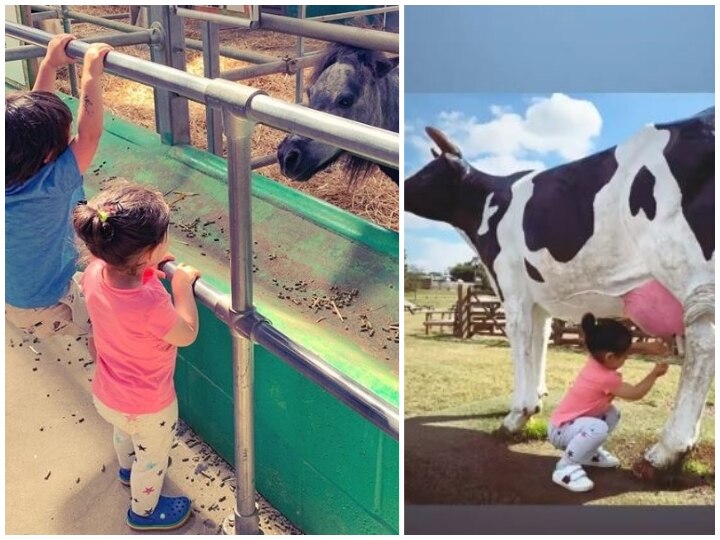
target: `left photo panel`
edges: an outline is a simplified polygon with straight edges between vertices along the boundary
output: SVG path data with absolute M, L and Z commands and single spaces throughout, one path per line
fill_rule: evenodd
M 398 6 L 16 6 L 5 6 L 5 314 L 5 534 L 125 534 L 166 531 L 187 534 L 400 534 L 400 361 L 399 124 L 402 8 Z

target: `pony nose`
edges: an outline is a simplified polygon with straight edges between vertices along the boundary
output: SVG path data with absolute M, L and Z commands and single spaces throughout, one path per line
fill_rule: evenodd
M 299 150 L 295 149 L 292 149 L 284 155 L 283 164 L 284 169 L 290 172 L 294 171 L 300 161 L 301 154 Z

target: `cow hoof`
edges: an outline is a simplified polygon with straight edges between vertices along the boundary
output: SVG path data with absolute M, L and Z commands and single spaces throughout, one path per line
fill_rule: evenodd
M 678 463 L 682 457 L 692 445 L 690 444 L 686 445 L 686 449 L 683 451 L 673 451 L 660 441 L 651 447 L 645 454 L 644 461 L 648 462 L 655 470 L 663 470 L 671 468 L 674 464 Z
M 512 433 L 516 433 L 522 430 L 529 418 L 529 416 L 521 411 L 511 411 L 505 418 L 503 422 L 503 427 L 507 432 Z
M 632 472 L 634 476 L 644 481 L 657 481 L 660 475 L 659 470 L 654 467 L 651 463 L 644 459 L 639 459 L 632 467 Z

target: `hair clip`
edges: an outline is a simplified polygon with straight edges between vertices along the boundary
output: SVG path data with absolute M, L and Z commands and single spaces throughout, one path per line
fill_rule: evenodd
M 109 216 L 110 215 L 106 212 L 101 210 L 97 210 L 98 216 L 101 223 L 105 223 L 107 220 Z

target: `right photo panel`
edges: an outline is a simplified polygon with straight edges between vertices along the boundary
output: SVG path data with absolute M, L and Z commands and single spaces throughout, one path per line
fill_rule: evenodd
M 715 489 L 715 249 L 714 6 L 405 6 L 404 177 L 404 461 L 405 533 L 410 534 L 713 533 Z

